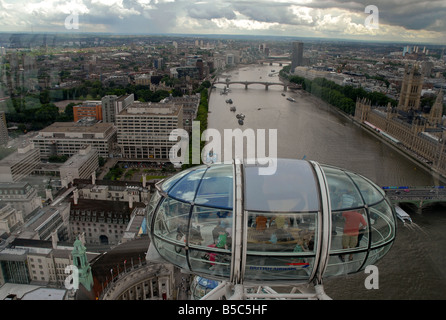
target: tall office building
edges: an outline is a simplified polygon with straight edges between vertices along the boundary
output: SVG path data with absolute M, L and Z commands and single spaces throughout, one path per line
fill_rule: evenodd
M 121 111 L 134 102 L 134 94 L 129 94 L 117 97 L 119 96 L 113 95 L 109 95 L 105 96 L 101 99 L 102 105 L 102 118 L 103 122 L 108 123 L 115 123 L 115 116 Z
M 108 123 L 114 123 L 115 117 L 116 107 L 118 96 L 114 95 L 107 95 L 101 98 L 102 105 L 102 116 L 103 122 Z
M 292 45 L 291 67 L 291 72 L 294 72 L 294 69 L 298 66 L 302 66 L 303 64 L 303 43 L 301 42 L 293 42 Z
M 170 103 L 143 103 L 135 102 L 116 116 L 116 126 L 118 131 L 117 142 L 121 149 L 122 156 L 126 158 L 143 159 L 169 159 L 169 151 L 176 142 L 169 140 L 169 136 L 173 129 L 183 128 L 183 106 Z

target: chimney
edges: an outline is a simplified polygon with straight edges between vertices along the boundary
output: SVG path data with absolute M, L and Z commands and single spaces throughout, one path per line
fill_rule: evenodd
M 133 198 L 131 194 L 129 196 L 129 208 L 132 209 L 133 207 Z
M 143 187 L 146 188 L 146 174 L 143 174 L 142 179 L 143 177 L 143 181 L 142 184 L 143 182 Z
M 95 185 L 96 179 L 96 174 L 95 170 L 92 174 L 92 184 Z

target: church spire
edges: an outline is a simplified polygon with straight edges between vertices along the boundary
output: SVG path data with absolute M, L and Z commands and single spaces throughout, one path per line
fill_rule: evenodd
M 89 264 L 86 252 L 86 248 L 80 239 L 77 237 L 73 245 L 74 247 L 72 251 L 73 264 L 77 267 L 78 271 L 79 279 L 79 283 L 83 285 L 89 292 L 93 285 L 93 280 L 91 268 L 90 264 Z
M 431 109 L 428 116 L 429 125 L 435 127 L 442 122 L 443 104 L 443 99 L 444 93 L 442 89 L 440 89 L 439 93 L 437 96 L 436 100 Z

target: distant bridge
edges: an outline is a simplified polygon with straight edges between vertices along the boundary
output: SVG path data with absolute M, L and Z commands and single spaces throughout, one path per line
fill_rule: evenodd
M 293 89 L 299 89 L 303 88 L 299 85 L 293 84 L 287 84 L 280 82 L 272 82 L 252 81 L 228 81 L 229 79 L 225 80 L 227 81 L 215 81 L 214 84 L 225 84 L 228 89 L 231 84 L 240 84 L 245 86 L 245 90 L 247 90 L 249 85 L 256 84 L 260 84 L 265 86 L 265 90 L 268 90 L 269 86 L 282 86 L 284 91 L 288 91 L 288 88 Z
M 277 64 L 280 66 L 284 65 L 285 64 L 290 64 L 291 62 L 291 61 L 290 57 L 282 56 L 271 56 L 264 59 L 258 60 L 257 62 L 261 64 L 265 64 L 266 63 L 272 66 L 272 65 Z
M 411 203 L 416 205 L 420 210 L 425 204 L 436 203 L 446 203 L 446 187 L 442 186 L 436 186 L 428 187 L 430 186 L 416 187 L 406 187 L 383 187 L 383 190 L 386 192 L 387 196 L 392 203 L 396 205 L 400 203 Z

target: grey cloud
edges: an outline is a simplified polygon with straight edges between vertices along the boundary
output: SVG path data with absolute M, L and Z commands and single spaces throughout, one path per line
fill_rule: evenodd
M 364 18 L 368 16 L 364 11 L 367 6 L 372 4 L 378 7 L 380 22 L 394 26 L 400 26 L 410 30 L 419 30 L 423 29 L 435 31 L 442 31 L 446 32 L 444 20 L 446 16 L 446 1 L 442 0 L 376 0 L 372 1 L 368 0 L 316 0 L 312 2 L 303 4 L 299 6 L 315 9 L 327 10 L 332 9 L 342 9 L 357 14 L 363 14 Z M 292 5 L 299 5 L 298 2 L 289 1 L 285 2 L 263 1 L 259 0 L 243 1 L 228 0 L 234 9 L 254 20 L 266 22 L 275 22 L 293 25 L 305 24 L 308 25 L 307 21 L 293 15 L 289 8 Z M 313 22 L 318 18 L 313 15 Z
M 379 11 L 379 18 L 380 22 L 394 26 L 400 26 L 410 30 L 419 30 L 423 29 L 435 31 L 445 31 L 444 24 L 435 26 L 435 21 L 443 20 L 446 15 L 446 1 L 442 0 L 396 0 L 392 1 L 384 0 L 358 0 L 354 1 L 344 0 L 330 0 L 328 1 L 318 1 L 307 4 L 305 6 L 318 9 L 339 8 L 358 13 L 364 13 L 365 17 L 364 9 L 369 5 L 375 5 Z
M 227 7 L 223 7 L 221 8 L 217 7 L 215 3 L 209 4 L 202 4 L 192 5 L 186 8 L 188 14 L 191 18 L 200 19 L 206 19 L 206 20 L 222 18 L 226 18 L 231 20 L 236 18 L 234 11 Z

